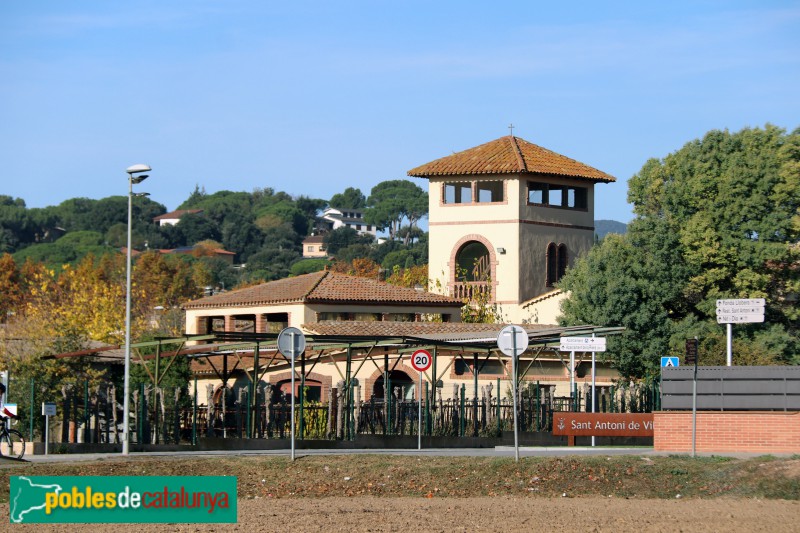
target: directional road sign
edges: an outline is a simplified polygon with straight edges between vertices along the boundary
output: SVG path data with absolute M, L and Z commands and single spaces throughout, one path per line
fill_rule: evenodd
M 751 307 L 758 306 L 763 308 L 765 305 L 765 298 L 758 298 L 756 299 L 718 299 L 716 302 L 717 307 L 723 306 L 732 307 Z
M 716 310 L 717 322 L 721 324 L 725 323 L 729 324 L 738 323 L 759 323 L 764 322 L 764 317 L 765 299 L 721 299 L 716 301 Z
M 606 337 L 560 337 L 560 351 L 570 352 L 574 351 L 583 352 L 602 352 L 606 351 Z
M 527 350 L 529 343 L 528 335 L 525 329 L 518 326 L 511 325 L 503 328 L 498 336 L 497 341 L 498 347 L 502 353 L 510 357 L 517 357 Z
M 661 357 L 661 366 L 662 368 L 673 367 L 678 367 L 679 365 L 679 357 Z
M 717 321 L 719 324 L 732 323 L 760 323 L 764 322 L 764 314 L 717 314 Z
M 429 369 L 432 363 L 432 358 L 430 353 L 427 350 L 422 349 L 415 351 L 412 355 L 411 360 L 411 364 L 414 369 L 420 372 L 423 372 Z

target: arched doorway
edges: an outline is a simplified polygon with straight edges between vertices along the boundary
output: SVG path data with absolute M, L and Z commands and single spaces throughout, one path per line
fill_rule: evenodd
M 289 401 L 292 395 L 291 379 L 277 382 L 273 390 L 273 401 L 279 401 L 282 399 Z M 305 383 L 306 391 L 304 401 L 321 401 L 322 383 L 318 381 L 306 378 Z M 299 401 L 299 394 L 301 383 L 300 379 L 295 379 L 295 399 Z
M 400 390 L 400 397 L 404 400 L 411 400 L 415 399 L 415 392 L 416 388 L 415 383 L 406 372 L 398 370 L 394 370 L 389 373 L 389 381 L 393 390 Z M 377 400 L 384 400 L 384 375 L 382 374 L 375 382 L 371 396 Z

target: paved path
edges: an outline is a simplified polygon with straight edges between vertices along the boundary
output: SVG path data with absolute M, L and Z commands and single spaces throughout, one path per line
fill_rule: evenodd
M 501 446 L 493 448 L 451 448 L 429 449 L 310 449 L 296 450 L 295 457 L 315 455 L 347 455 L 370 454 L 440 456 L 457 457 L 514 457 L 514 446 Z M 520 457 L 546 457 L 578 455 L 582 456 L 599 455 L 635 455 L 658 456 L 674 455 L 674 452 L 658 452 L 649 447 L 530 447 L 520 446 L 519 451 Z M 126 457 L 131 459 L 151 457 L 190 457 L 251 456 L 290 456 L 290 449 L 278 450 L 236 450 L 188 451 L 132 452 Z M 121 453 L 83 453 L 81 454 L 58 454 L 25 456 L 24 460 L 34 463 L 51 463 L 119 460 L 125 458 Z M 703 453 L 696 454 L 700 456 L 725 456 L 739 458 L 757 457 L 763 454 L 727 453 Z M 19 463 L 15 461 L 3 458 L 0 462 L 0 467 Z M 772 454 L 779 457 L 792 454 Z

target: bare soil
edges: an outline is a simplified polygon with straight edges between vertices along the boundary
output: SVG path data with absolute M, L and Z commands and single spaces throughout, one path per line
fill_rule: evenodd
M 145 524 L 127 525 L 23 524 L 10 526 L 11 531 L 74 533 L 77 528 L 95 533 L 129 531 L 146 532 L 180 531 L 206 531 L 323 532 L 340 531 L 363 532 L 479 532 L 483 531 L 526 532 L 534 531 L 661 532 L 787 532 L 800 531 L 800 502 L 783 500 L 727 499 L 701 500 L 643 500 L 593 497 L 571 498 L 533 498 L 504 496 L 492 497 L 451 498 L 375 497 L 369 496 L 289 499 L 258 499 L 239 501 L 238 524 Z M 7 516 L 9 504 L 2 504 L 2 512 Z

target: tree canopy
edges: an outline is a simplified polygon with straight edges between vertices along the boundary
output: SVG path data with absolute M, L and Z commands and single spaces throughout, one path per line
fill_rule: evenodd
M 769 124 L 764 129 L 745 129 L 736 133 L 712 131 L 661 160 L 651 158 L 629 182 L 628 200 L 633 204 L 635 216 L 625 235 L 609 235 L 571 268 L 559 286 L 571 294 L 563 307 L 563 324 L 623 325 L 628 332 L 608 343 L 624 374 L 636 376 L 657 370 L 660 356 L 682 353 L 685 338 L 699 337 L 702 364 L 723 364 L 725 357 L 725 331 L 715 318 L 716 299 L 733 298 L 766 298 L 766 323 L 735 326 L 734 359 L 738 354 L 749 363 L 800 363 L 798 331 L 800 316 L 796 300 L 800 290 L 800 129 L 790 134 Z
M 413 228 L 428 212 L 428 197 L 426 192 L 415 184 L 407 180 L 388 180 L 380 183 L 373 188 L 367 202 L 368 207 L 365 212 L 364 220 L 368 223 L 374 225 L 380 230 L 388 230 L 389 238 L 393 240 L 398 237 L 403 221 L 407 220 L 409 226 Z M 407 232 L 404 238 L 404 244 L 408 244 L 412 237 L 412 232 Z

